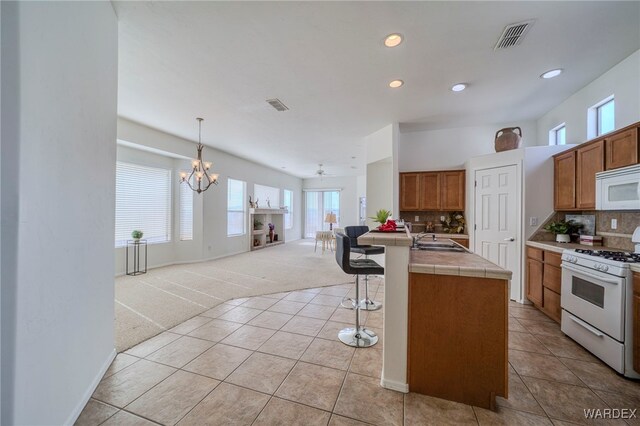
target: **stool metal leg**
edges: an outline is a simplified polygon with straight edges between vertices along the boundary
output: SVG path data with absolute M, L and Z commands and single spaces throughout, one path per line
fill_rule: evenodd
M 349 346 L 356 347 L 369 347 L 375 345 L 379 339 L 376 333 L 361 326 L 360 323 L 360 306 L 356 306 L 355 309 L 356 316 L 355 323 L 355 328 L 346 328 L 340 331 L 338 335 L 340 341 Z M 359 275 L 356 275 L 356 291 L 355 300 L 359 300 Z
M 382 308 L 382 303 L 374 301 L 369 298 L 368 291 L 368 275 L 365 275 L 365 298 L 360 301 L 360 306 L 365 310 L 369 311 L 373 311 L 378 310 Z M 368 255 L 365 255 L 365 258 L 368 259 Z

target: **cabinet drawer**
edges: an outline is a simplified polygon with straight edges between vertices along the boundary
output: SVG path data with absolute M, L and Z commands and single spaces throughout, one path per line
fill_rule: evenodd
M 561 299 L 559 294 L 545 287 L 544 290 L 544 304 L 542 309 L 549 317 L 553 319 L 557 322 L 560 322 L 561 316 L 561 306 L 560 301 Z
M 544 255 L 544 260 L 545 264 L 548 264 L 556 267 L 560 267 L 561 266 L 562 256 L 561 254 L 545 250 Z
M 544 251 L 540 249 L 529 247 L 527 247 L 527 257 L 533 259 L 541 261 L 545 260 L 544 259 Z
M 552 266 L 549 264 L 544 264 L 543 281 L 543 286 L 557 293 L 561 293 L 561 269 L 558 267 Z

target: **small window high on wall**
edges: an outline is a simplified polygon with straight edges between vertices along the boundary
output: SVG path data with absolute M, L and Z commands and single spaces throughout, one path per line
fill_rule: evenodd
M 227 214 L 227 236 L 238 236 L 246 234 L 246 212 L 245 208 L 247 203 L 245 199 L 246 182 L 233 179 L 228 179 Z
M 284 189 L 284 201 L 283 205 L 287 208 L 288 212 L 284 216 L 284 223 L 285 229 L 292 229 L 293 225 L 293 191 L 288 190 Z
M 566 145 L 566 127 L 564 122 L 549 131 L 549 145 Z
M 615 103 L 614 96 L 611 95 L 590 108 L 588 110 L 587 123 L 588 127 L 587 131 L 587 135 L 589 139 L 597 137 L 615 130 Z
M 115 247 L 122 247 L 126 245 L 126 241 L 132 238 L 130 233 L 134 230 L 140 230 L 144 233 L 143 238 L 150 243 L 162 243 L 171 241 L 172 224 L 171 170 L 160 168 L 143 166 L 124 162 L 116 162 L 116 206 L 115 229 Z

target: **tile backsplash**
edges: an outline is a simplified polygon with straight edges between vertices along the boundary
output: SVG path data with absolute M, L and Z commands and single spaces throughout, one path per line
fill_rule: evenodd
M 406 222 L 412 222 L 412 230 L 415 232 L 423 232 L 427 222 L 432 222 L 435 228 L 436 233 L 442 233 L 442 226 L 440 222 L 441 216 L 447 216 L 453 212 L 431 211 L 417 211 L 413 212 L 400 212 L 400 218 Z M 465 227 L 464 233 L 468 235 L 468 231 Z M 416 216 L 418 216 L 419 220 L 415 220 Z
M 631 241 L 631 237 L 636 227 L 640 225 L 640 211 L 585 211 L 578 214 L 595 215 L 596 227 L 596 235 L 603 236 L 603 245 L 624 250 L 633 251 L 634 245 Z M 565 218 L 566 214 L 576 214 L 573 212 L 569 213 L 557 212 L 532 236 L 531 240 L 542 241 L 553 241 L 555 237 L 553 234 L 543 229 L 544 225 L 547 223 Z M 617 221 L 616 229 L 611 228 L 613 218 Z

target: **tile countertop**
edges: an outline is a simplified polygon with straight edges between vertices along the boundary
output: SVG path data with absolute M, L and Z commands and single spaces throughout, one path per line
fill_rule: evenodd
M 493 263 L 465 249 L 465 252 L 455 252 L 411 250 L 410 255 L 409 272 L 440 275 L 449 275 L 501 279 L 510 280 L 512 276 L 512 272 L 504 269 Z M 460 245 L 450 240 L 452 244 Z
M 526 246 L 552 251 L 561 254 L 566 249 L 581 249 L 600 250 L 621 251 L 621 249 L 604 246 L 590 246 L 573 243 L 560 243 L 548 241 L 527 241 Z M 630 264 L 630 268 L 632 271 L 640 273 L 640 264 L 636 263 L 634 264 Z

